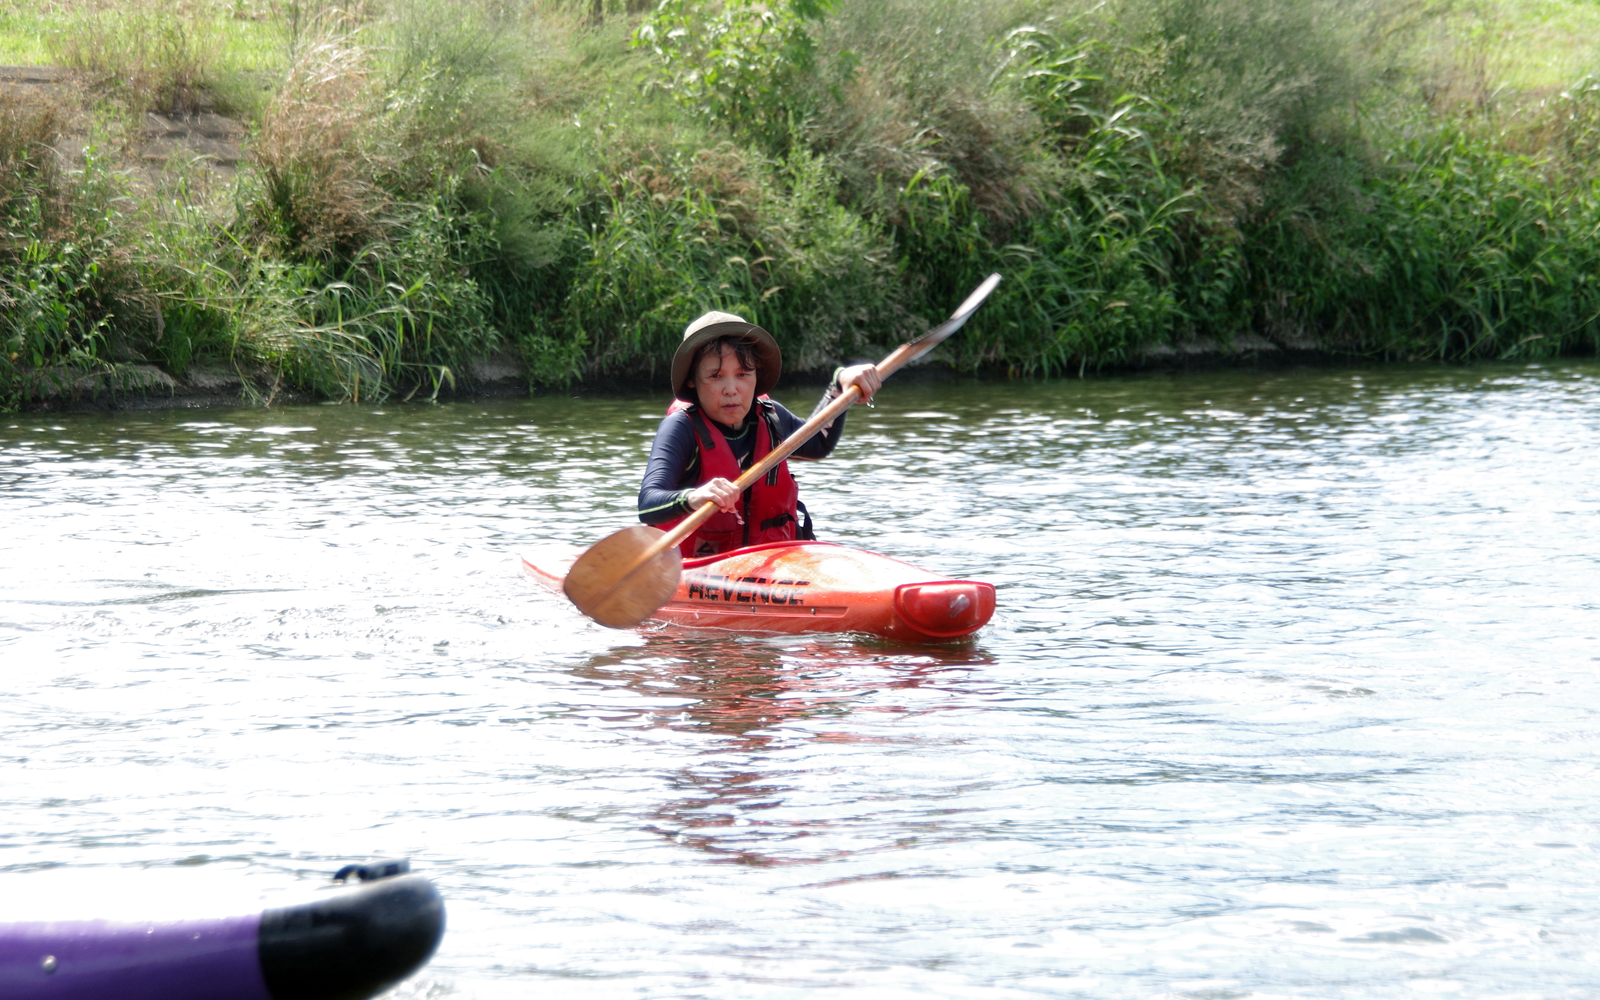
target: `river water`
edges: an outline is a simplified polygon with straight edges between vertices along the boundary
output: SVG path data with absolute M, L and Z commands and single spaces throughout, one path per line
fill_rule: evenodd
M 516 553 L 544 542 L 586 543 L 629 522 L 637 478 L 664 400 L 642 396 L 403 406 L 0 417 L 0 900 L 61 874 L 135 871 L 264 887 L 314 884 L 348 859 L 405 855 L 445 893 L 450 925 L 438 954 L 396 997 L 898 998 L 1593 997 L 1600 977 L 1600 716 L 1600 364 L 1249 371 L 1030 383 L 890 382 L 875 409 L 856 408 L 836 456 L 798 471 L 822 535 L 998 585 L 999 613 L 973 641 L 917 648 L 846 636 L 780 639 L 601 629 L 519 575 Z M 813 391 L 778 393 L 808 411 Z

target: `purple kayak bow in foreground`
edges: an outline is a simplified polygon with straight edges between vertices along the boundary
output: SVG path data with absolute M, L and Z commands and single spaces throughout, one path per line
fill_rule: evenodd
M 345 870 L 369 881 L 305 904 L 270 909 L 242 916 L 170 921 L 85 920 L 0 924 L 0 998 L 15 1000 L 360 1000 L 390 987 L 424 964 L 436 948 L 444 929 L 443 901 L 428 879 L 404 874 L 409 865 L 390 861 L 381 867 L 349 866 Z

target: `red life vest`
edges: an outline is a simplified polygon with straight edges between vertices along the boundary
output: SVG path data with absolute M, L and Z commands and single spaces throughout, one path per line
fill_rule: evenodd
M 749 545 L 796 539 L 799 525 L 798 487 L 784 460 L 744 492 L 737 504 L 738 516 L 718 510 L 679 546 L 684 558 L 716 554 Z M 717 477 L 735 482 L 742 471 L 725 436 L 708 422 L 697 405 L 676 400 L 667 412 L 686 410 L 694 430 L 700 461 L 697 487 Z M 775 405 L 766 395 L 756 398 L 756 439 L 751 458 L 752 465 L 768 453 L 779 438 Z M 665 532 L 680 523 L 687 515 L 656 525 Z

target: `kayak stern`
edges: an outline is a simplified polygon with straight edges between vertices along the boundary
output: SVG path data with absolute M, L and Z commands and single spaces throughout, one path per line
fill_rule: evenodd
M 996 601 L 994 585 L 985 582 L 961 580 L 948 580 L 926 583 L 904 584 L 895 589 L 894 606 L 897 615 L 907 626 L 931 638 L 946 639 L 968 635 L 982 627 L 993 616 Z

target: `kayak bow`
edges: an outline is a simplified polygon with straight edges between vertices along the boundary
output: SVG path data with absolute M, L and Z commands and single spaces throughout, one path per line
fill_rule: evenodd
M 336 890 L 311 902 L 233 916 L 176 920 L 64 920 L 0 923 L 0 998 L 14 1000 L 361 1000 L 396 984 L 428 960 L 444 932 L 444 908 L 438 892 L 427 879 L 406 874 L 405 862 L 388 862 L 380 866 L 349 866 L 346 871 L 371 880 L 358 887 Z

